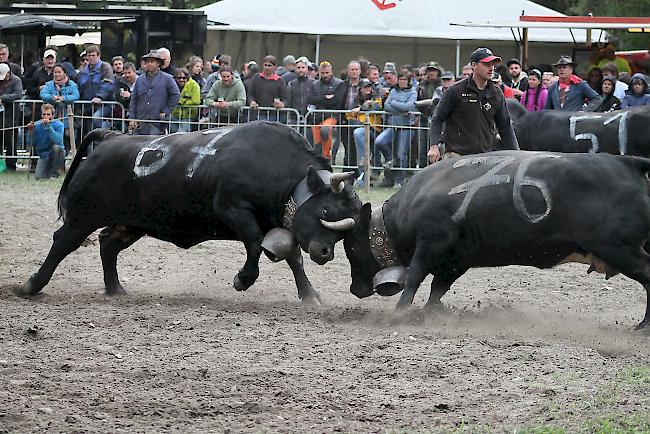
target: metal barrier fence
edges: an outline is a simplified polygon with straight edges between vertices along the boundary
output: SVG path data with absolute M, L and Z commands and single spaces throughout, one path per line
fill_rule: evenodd
M 133 132 L 134 120 L 138 127 L 149 124 L 157 124 L 161 133 L 186 132 L 242 123 L 260 119 L 281 122 L 297 130 L 319 152 L 331 159 L 334 168 L 360 170 L 356 185 L 369 189 L 371 178 L 376 178 L 383 169 L 384 175 L 384 186 L 403 183 L 407 175 L 427 165 L 426 153 L 429 147 L 428 130 L 428 119 L 419 112 L 391 113 L 380 111 L 319 110 L 310 111 L 303 118 L 297 110 L 289 108 L 279 109 L 271 107 L 245 107 L 234 110 L 198 105 L 177 107 L 169 118 L 158 120 L 128 119 L 124 106 L 117 102 L 104 102 L 95 105 L 90 101 L 77 101 L 71 104 L 55 103 L 55 117 L 64 123 L 64 141 L 69 159 L 74 155 L 76 143 L 88 132 L 95 128 L 107 128 L 129 133 Z M 41 100 L 20 100 L 6 106 L 1 115 L 3 136 L 1 154 L 11 159 L 38 159 L 33 150 L 33 139 L 27 127 L 30 121 L 40 120 Z
M 379 172 L 384 171 L 383 186 L 401 185 L 411 173 L 427 165 L 426 154 L 429 148 L 428 119 L 421 112 L 393 113 L 381 111 L 316 110 L 308 113 L 304 121 L 306 139 L 319 151 L 330 158 L 335 168 L 350 169 L 359 169 L 359 175 L 356 184 L 368 191 L 371 179 L 379 178 Z M 339 156 L 342 147 L 344 156 Z

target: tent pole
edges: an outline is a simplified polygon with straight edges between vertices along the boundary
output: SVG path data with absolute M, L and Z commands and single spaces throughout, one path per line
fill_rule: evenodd
M 460 62 L 461 46 L 461 42 L 458 38 L 456 41 L 456 54 L 455 73 L 456 77 L 458 77 L 460 73 Z
M 24 34 L 21 34 L 21 68 L 24 74 L 24 71 Z
M 521 50 L 521 60 L 523 67 L 524 71 L 528 69 L 529 46 L 528 33 L 528 28 L 522 28 L 523 32 Z
M 320 45 L 321 35 L 319 34 L 317 35 L 316 36 L 316 46 L 315 59 L 315 63 L 318 65 L 320 62 Z

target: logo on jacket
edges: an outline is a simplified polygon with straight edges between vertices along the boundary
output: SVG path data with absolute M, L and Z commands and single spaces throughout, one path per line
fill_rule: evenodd
M 487 112 L 488 111 L 492 108 L 491 104 L 489 102 L 485 102 L 487 103 L 483 104 L 483 110 Z
M 391 9 L 397 6 L 397 3 L 393 0 L 370 0 L 382 11 L 390 9 Z

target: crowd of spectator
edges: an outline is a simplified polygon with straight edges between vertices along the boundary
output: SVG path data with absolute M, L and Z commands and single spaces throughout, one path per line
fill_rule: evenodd
M 109 61 L 102 59 L 100 47 L 91 44 L 82 52 L 79 66 L 58 58 L 57 47 L 46 47 L 41 60 L 22 73 L 20 66 L 9 61 L 9 49 L 0 43 L 0 106 L 4 113 L 3 145 L 6 155 L 15 155 L 16 129 L 24 125 L 30 141 L 52 139 L 51 128 L 44 134 L 40 125 L 60 125 L 43 120 L 50 113 L 62 124 L 64 152 L 69 151 L 72 134 L 100 127 L 146 134 L 193 131 L 205 124 L 230 124 L 256 119 L 265 119 L 296 122 L 295 112 L 306 122 L 306 139 L 327 158 L 335 159 L 339 147 L 345 147 L 344 165 L 359 167 L 358 183 L 364 182 L 365 141 L 370 138 L 372 167 L 384 167 L 383 186 L 400 186 L 406 181 L 406 168 L 421 167 L 427 164 L 428 122 L 440 98 L 458 80 L 467 79 L 472 73 L 472 64 L 464 65 L 460 78 L 433 60 L 414 66 L 386 62 L 380 65 L 361 58 L 351 60 L 342 71 L 326 60 L 316 64 L 305 57 L 286 56 L 280 61 L 270 54 L 259 61 L 251 60 L 235 69 L 230 55 L 218 54 L 207 62 L 195 55 L 178 65 L 174 63 L 170 51 L 162 47 L 142 56 L 138 66 L 117 55 Z M 502 89 L 505 97 L 517 99 L 527 110 L 608 111 L 650 104 L 646 75 L 638 73 L 630 76 L 625 60 L 606 53 L 605 57 L 590 67 L 586 77 L 574 75 L 575 62 L 565 55 L 554 65 L 538 65 L 525 69 L 519 59 L 512 59 L 498 66 L 491 80 Z M 14 113 L 14 101 L 23 98 L 47 102 L 45 113 L 39 105 L 25 104 L 20 113 Z M 75 115 L 75 121 L 69 121 L 69 105 L 76 101 L 89 101 Z M 6 158 L 7 168 L 15 171 L 15 158 Z M 52 176 L 56 171 L 42 169 L 38 177 Z M 44 156 L 41 146 L 31 144 L 37 155 Z M 129 119 L 128 125 L 115 119 Z M 370 124 L 369 136 L 363 124 Z M 372 180 L 380 173 L 370 173 Z M 241 108 L 250 107 L 243 115 Z

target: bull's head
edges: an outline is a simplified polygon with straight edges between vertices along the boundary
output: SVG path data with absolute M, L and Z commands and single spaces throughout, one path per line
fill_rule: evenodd
M 344 239 L 344 244 L 346 255 L 350 263 L 351 271 L 352 283 L 350 287 L 350 291 L 359 298 L 367 297 L 375 293 L 373 286 L 373 279 L 380 268 L 373 256 L 369 246 L 368 233 L 372 212 L 371 205 L 367 203 L 362 206 L 357 222 L 354 228 L 347 233 Z
M 334 255 L 334 245 L 344 237 L 346 233 L 354 227 L 361 207 L 361 202 L 352 188 L 344 185 L 344 180 L 351 177 L 354 173 L 341 173 L 333 174 L 329 184 L 324 183 L 315 169 L 310 168 L 307 177 L 307 185 L 312 196 L 305 203 L 298 207 L 292 223 L 292 231 L 301 248 L 310 255 L 311 259 L 321 265 L 333 259 Z

